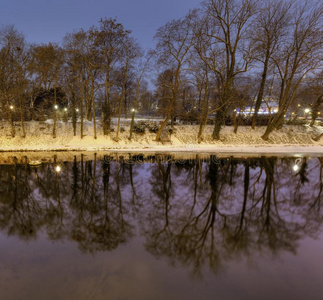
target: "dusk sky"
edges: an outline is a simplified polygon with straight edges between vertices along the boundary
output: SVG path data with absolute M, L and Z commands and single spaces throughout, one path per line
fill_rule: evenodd
M 109 17 L 117 17 L 118 21 L 122 23 L 125 28 L 133 31 L 133 35 L 145 49 L 154 46 L 153 38 L 158 28 L 170 20 L 182 17 L 191 9 L 199 7 L 201 0 L 91 0 L 54 0 L 50 1 L 46 0 L 13 0 L 2 2 L 0 13 L 0 24 L 5 25 L 14 24 L 18 30 L 24 34 L 28 42 L 40 43 L 57 42 L 61 42 L 66 33 L 80 28 L 87 29 L 93 25 L 97 26 L 100 18 Z

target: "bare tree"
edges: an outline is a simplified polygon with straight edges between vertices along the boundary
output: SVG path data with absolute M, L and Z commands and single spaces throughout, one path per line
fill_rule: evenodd
M 102 67 L 104 75 L 104 104 L 102 108 L 102 119 L 103 131 L 104 135 L 108 135 L 110 131 L 111 119 L 111 91 L 112 87 L 115 83 L 115 79 L 113 73 L 119 64 L 122 57 L 124 41 L 131 31 L 124 29 L 123 25 L 115 19 L 107 18 L 109 19 L 100 19 L 100 28 L 97 36 L 96 43 L 100 50 L 103 57 L 103 62 Z
M 291 17 L 291 7 L 294 1 L 293 0 L 285 1 L 270 0 L 263 5 L 265 6 L 261 8 L 256 17 L 254 24 L 251 28 L 250 32 L 251 42 L 254 48 L 256 60 L 260 61 L 263 66 L 261 77 L 259 90 L 255 105 L 255 110 L 252 122 L 252 128 L 255 128 L 257 118 L 260 107 L 263 100 L 270 61 L 273 55 L 278 49 L 283 40 L 287 35 L 287 30 Z
M 202 143 L 203 134 L 209 115 L 210 106 L 209 105 L 210 92 L 211 84 L 209 84 L 210 80 L 209 68 L 208 63 L 204 58 L 207 57 L 208 49 L 202 37 L 203 33 L 204 33 L 205 19 L 196 17 L 194 25 L 194 51 L 191 51 L 190 67 L 193 74 L 195 86 L 198 92 L 198 105 L 200 113 L 200 121 L 199 130 L 197 138 L 198 139 L 198 143 Z
M 145 58 L 144 62 L 139 62 L 139 67 L 140 69 L 136 77 L 135 82 L 135 97 L 132 109 L 132 117 L 131 121 L 130 130 L 129 140 L 133 139 L 132 138 L 133 131 L 135 120 L 135 115 L 137 108 L 139 102 L 141 97 L 141 88 L 142 82 L 146 73 L 153 55 L 153 52 L 148 52 Z
M 27 47 L 23 35 L 17 31 L 13 25 L 8 25 L 1 28 L 0 33 L 0 98 L 3 108 L 8 112 L 12 137 L 15 137 L 14 121 L 15 101 L 18 97 L 18 103 L 20 112 L 21 122 L 22 137 L 25 137 L 24 118 L 23 102 L 22 95 L 25 91 L 27 87 L 26 63 L 28 54 L 27 51 Z
M 76 115 L 80 115 L 80 137 L 83 138 L 84 136 L 84 106 L 86 74 L 85 53 L 85 47 L 86 33 L 84 30 L 80 30 L 71 34 L 67 34 L 64 38 L 63 42 L 66 55 L 66 59 L 69 71 L 69 75 L 75 77 L 74 87 L 73 91 L 74 95 L 78 98 L 75 105 L 75 112 L 80 112 Z
M 54 124 L 53 122 L 53 138 L 56 138 L 57 134 L 56 132 L 57 126 L 57 112 L 59 108 L 57 101 L 57 90 L 59 82 L 59 77 L 64 61 L 64 53 L 62 49 L 56 44 L 48 43 L 50 44 L 43 44 L 32 48 L 31 60 L 29 68 L 32 69 L 33 74 L 35 77 L 35 81 L 38 81 L 38 85 L 42 87 L 46 90 L 53 88 L 54 92 L 54 96 L 52 108 Z
M 135 39 L 131 37 L 127 37 L 124 42 L 123 47 L 122 70 L 122 86 L 121 91 L 118 98 L 118 119 L 116 135 L 116 140 L 117 142 L 119 138 L 120 126 L 120 122 L 122 109 L 122 105 L 124 98 L 126 94 L 126 85 L 128 77 L 130 71 L 134 66 L 135 60 L 141 56 L 142 56 L 142 51 L 139 45 Z
M 322 51 L 323 39 L 322 35 L 323 7 L 323 3 L 316 1 L 305 1 L 301 3 L 297 2 L 293 7 L 292 14 L 292 19 L 288 38 L 284 39 L 284 44 L 281 45 L 280 50 L 276 52 L 273 58 L 279 77 L 280 82 L 279 105 L 278 113 L 268 125 L 265 132 L 262 137 L 264 140 L 268 140 L 269 136 L 274 129 L 278 129 L 284 120 L 284 116 L 294 100 L 298 88 L 306 75 L 319 67 L 322 63 Z
M 225 121 L 225 117 L 230 103 L 232 100 L 232 91 L 236 76 L 247 71 L 251 60 L 248 52 L 249 48 L 246 44 L 246 30 L 250 23 L 256 11 L 256 0 L 208 0 L 203 3 L 204 12 L 203 29 L 197 39 L 201 39 L 199 43 L 201 47 L 197 48 L 201 59 L 207 64 L 209 71 L 214 73 L 218 81 L 216 94 L 219 95 L 219 101 L 213 112 L 216 113 L 215 124 L 213 134 L 213 138 L 217 140 L 220 138 L 220 130 Z
M 186 62 L 187 57 L 193 41 L 192 36 L 192 30 L 191 17 L 189 14 L 185 19 L 174 20 L 169 22 L 158 30 L 155 36 L 157 40 L 157 46 L 158 64 L 163 67 L 163 69 L 169 70 L 172 74 L 171 82 L 169 81 L 170 98 L 167 107 L 166 117 L 163 122 L 162 122 L 156 135 L 156 141 L 160 141 L 161 134 L 171 117 L 174 105 L 177 101 L 181 75 Z

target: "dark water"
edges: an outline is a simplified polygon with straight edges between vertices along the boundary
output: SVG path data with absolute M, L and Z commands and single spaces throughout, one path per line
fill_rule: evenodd
M 54 157 L 37 168 L 28 166 L 28 157 L 13 158 L 0 166 L 0 299 L 322 299 L 323 265 L 322 203 L 323 197 L 323 158 L 280 158 L 270 157 L 248 158 L 218 158 L 214 156 L 176 160 L 169 156 L 131 157 L 127 155 L 108 157 L 78 155 L 68 162 Z M 61 168 L 60 172 L 54 171 L 58 164 Z

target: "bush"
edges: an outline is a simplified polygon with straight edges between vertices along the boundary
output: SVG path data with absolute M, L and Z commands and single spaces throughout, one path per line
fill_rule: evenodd
M 200 120 L 200 112 L 198 110 L 194 109 L 187 113 L 183 113 L 179 116 L 179 120 L 180 120 L 182 124 L 191 124 L 189 125 L 199 124 Z
M 133 132 L 136 133 L 142 134 L 146 132 L 145 131 L 146 126 L 145 122 L 138 122 L 140 123 L 135 123 L 133 128 Z
M 236 122 L 237 122 L 239 126 L 251 126 L 252 124 L 253 115 L 247 115 L 249 116 L 241 115 L 237 115 L 236 118 Z M 266 114 L 268 115 L 258 115 L 256 121 L 256 126 L 267 126 L 270 120 L 272 120 L 275 116 L 275 114 L 270 114 L 272 115 Z M 225 121 L 225 125 L 232 126 L 234 122 L 233 121 L 233 117 L 231 116 L 226 116 Z
M 146 125 L 147 129 L 148 127 L 149 132 L 153 133 L 157 133 L 157 132 L 159 128 L 156 122 L 150 122 L 146 123 Z
M 308 120 L 300 119 L 294 118 L 296 119 L 291 119 L 287 121 L 287 124 L 290 125 L 303 125 L 307 124 L 307 123 L 312 120 Z
M 156 122 L 145 121 L 141 121 L 139 122 L 134 124 L 133 131 L 133 132 L 141 134 L 145 133 L 146 128 L 147 128 L 149 132 L 153 133 L 157 133 L 157 132 L 159 128 Z

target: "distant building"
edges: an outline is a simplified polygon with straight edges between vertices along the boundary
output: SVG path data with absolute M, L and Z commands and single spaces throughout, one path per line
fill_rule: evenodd
M 276 101 L 270 100 L 272 101 L 263 101 L 258 112 L 258 114 L 273 114 L 278 112 L 279 105 L 278 104 Z M 250 115 L 254 114 L 255 111 L 254 106 L 248 106 L 241 110 L 237 109 L 237 113 L 240 114 L 246 115 Z

